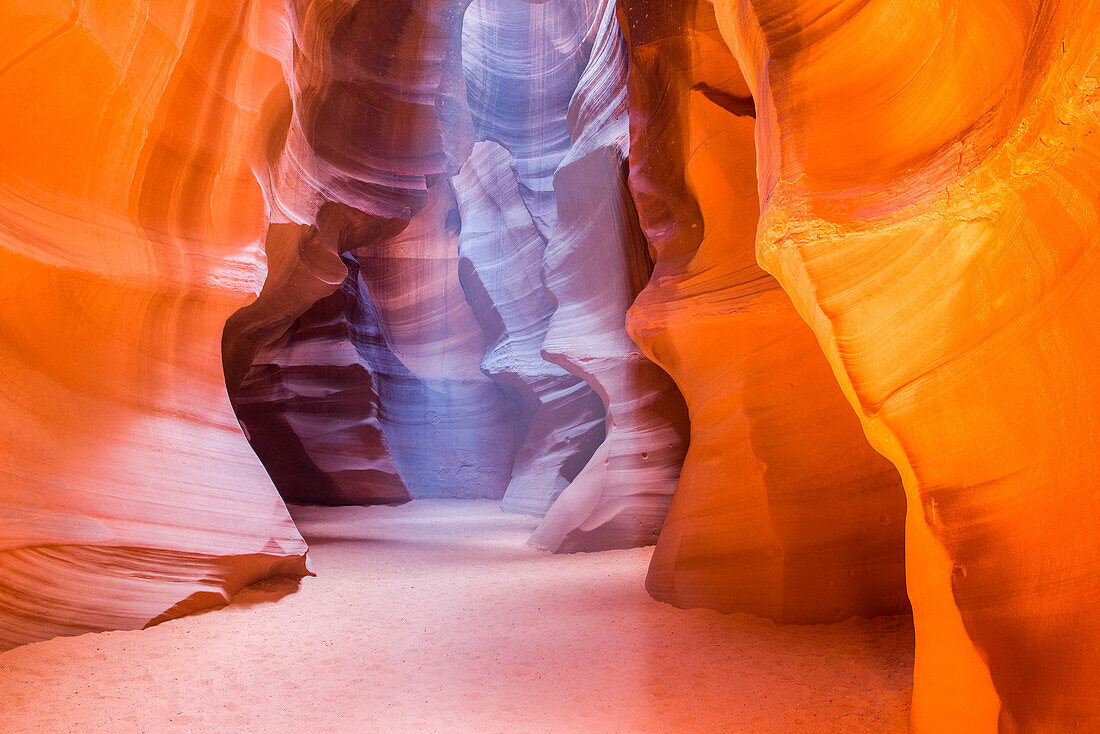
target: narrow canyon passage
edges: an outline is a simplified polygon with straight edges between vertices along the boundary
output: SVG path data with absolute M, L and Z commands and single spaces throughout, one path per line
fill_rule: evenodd
M 492 501 L 418 500 L 399 507 L 290 508 L 309 546 L 317 576 L 304 578 L 295 594 L 293 581 L 274 580 L 245 589 L 226 610 L 176 619 L 143 631 L 118 631 L 41 641 L 0 654 L 0 732 L 274 732 L 278 731 L 649 732 L 903 732 L 906 728 L 912 672 L 913 636 L 909 617 L 856 618 L 836 625 L 782 626 L 746 615 L 724 615 L 708 610 L 679 610 L 649 598 L 643 583 L 652 548 L 560 555 L 537 552 L 524 544 L 538 519 L 503 513 Z
M 1100 732 L 1100 137 L 1100 0 L 14 0 L 0 11 L 0 371 L 0 734 L 438 732 L 1063 734 Z

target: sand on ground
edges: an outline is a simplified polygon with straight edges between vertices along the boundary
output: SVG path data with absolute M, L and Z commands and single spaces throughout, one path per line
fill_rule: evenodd
M 290 508 L 310 547 L 317 576 L 295 584 L 283 578 L 245 589 L 228 608 L 167 622 L 149 629 L 58 638 L 0 653 L 0 733 L 330 732 L 643 733 L 700 732 L 881 734 L 906 731 L 914 636 L 909 617 L 858 619 L 831 626 L 781 626 L 746 615 L 723 615 L 707 610 L 682 610 L 651 600 L 642 586 L 652 548 L 557 556 L 537 552 L 523 544 L 537 520 L 500 512 L 492 501 L 419 500 L 397 508 Z

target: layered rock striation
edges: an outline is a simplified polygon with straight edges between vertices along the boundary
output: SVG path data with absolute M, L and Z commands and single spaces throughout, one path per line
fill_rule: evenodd
M 369 303 L 382 338 L 360 352 L 380 379 L 383 425 L 398 468 L 414 497 L 503 498 L 510 478 L 517 430 L 516 409 L 503 390 L 480 369 L 487 342 L 459 280 L 459 221 L 457 203 L 449 181 L 443 180 L 430 187 L 428 205 L 419 211 L 399 236 L 357 247 L 351 251 L 359 265 L 364 307 Z
M 704 606 L 727 612 L 746 612 L 786 622 L 813 623 L 907 611 L 903 563 L 904 496 L 896 470 L 868 444 L 812 333 L 774 279 L 756 264 L 755 241 L 759 208 L 756 185 L 753 102 L 739 69 L 721 37 L 710 2 L 666 4 L 641 1 L 619 3 L 631 54 L 628 106 L 630 118 L 630 186 L 642 227 L 657 255 L 654 273 L 628 313 L 627 324 L 636 342 L 675 379 L 688 405 L 692 437 L 676 493 L 651 563 L 646 585 L 653 597 L 684 607 Z
M 544 358 L 541 351 L 555 306 L 541 276 L 547 244 L 558 228 L 553 176 L 569 149 L 568 108 L 590 54 L 591 4 L 575 0 L 538 4 L 517 0 L 476 0 L 469 5 L 463 18 L 463 61 L 468 103 L 479 144 L 454 184 L 462 209 L 462 251 L 467 264 L 462 283 L 491 342 L 482 367 L 501 384 L 521 410 L 523 443 L 518 445 L 512 478 L 501 509 L 543 515 L 591 457 L 604 437 L 605 410 L 601 399 L 586 381 Z
M 507 511 L 544 515 L 564 488 L 571 482 L 604 439 L 605 412 L 599 396 L 584 381 L 543 358 L 541 350 L 554 309 L 540 276 L 546 243 L 523 200 L 512 156 L 495 142 L 479 142 L 459 175 L 452 180 L 461 216 L 459 276 L 468 301 L 490 341 L 480 366 L 519 407 L 518 441 L 507 489 L 500 507 Z
M 530 543 L 557 552 L 657 544 L 647 586 L 660 600 L 806 623 L 905 610 L 902 568 L 918 631 L 913 731 L 1087 731 L 1100 728 L 1097 517 L 1089 490 L 1100 463 L 1100 280 L 1098 7 L 1088 2 L 833 0 L 618 0 L 271 0 L 177 3 L 23 3 L 0 10 L 8 42 L 0 53 L 0 387 L 0 649 L 60 634 L 142 626 L 224 602 L 240 587 L 273 574 L 308 574 L 305 546 L 279 497 L 335 505 L 445 496 L 502 499 L 505 509 L 545 515 Z
M 6 5 L 0 12 L 9 41 L 0 52 L 0 131 L 0 324 L 0 600 L 0 649 L 53 636 L 116 628 L 132 629 L 223 603 L 240 587 L 273 574 L 306 574 L 305 545 L 238 426 L 226 394 L 220 355 L 221 333 L 228 316 L 254 296 L 262 274 L 263 198 L 248 165 L 250 146 L 263 96 L 280 81 L 278 67 L 251 47 L 254 17 L 245 2 L 196 3 L 187 8 L 166 2 L 124 12 L 100 6 L 42 3 Z
M 365 502 L 388 500 L 394 480 L 405 484 L 410 496 L 502 497 L 503 509 L 544 514 L 589 463 L 588 478 L 571 493 L 574 510 L 557 512 L 538 544 L 563 551 L 574 547 L 562 540 L 584 523 L 588 549 L 653 542 L 663 520 L 683 444 L 683 418 L 671 382 L 638 351 L 625 334 L 621 316 L 649 273 L 649 261 L 622 182 L 626 139 L 614 131 L 605 135 L 619 156 L 563 205 L 555 178 L 568 154 L 577 159 L 599 144 L 576 150 L 569 119 L 580 95 L 596 118 L 605 104 L 623 124 L 621 58 L 610 77 L 597 70 L 619 38 L 611 3 L 478 0 L 470 4 L 410 4 L 406 9 L 317 2 L 289 14 L 293 35 L 279 39 L 288 95 L 267 101 L 265 163 L 259 173 L 271 214 L 268 242 L 272 266 L 261 298 L 233 318 L 226 332 L 227 377 L 239 405 L 279 429 L 286 482 L 302 487 L 305 475 L 317 479 L 313 501 L 325 501 L 333 484 L 355 475 L 364 481 L 353 494 Z M 340 387 L 324 395 L 324 410 L 350 428 L 377 417 L 377 430 L 323 434 L 294 412 L 321 408 L 293 400 L 285 366 L 298 365 L 301 381 L 307 362 L 315 375 L 340 365 Z M 543 350 L 553 316 L 566 301 L 580 318 L 603 321 L 595 331 L 578 331 L 575 356 Z M 351 38 L 374 39 L 374 29 L 392 20 L 429 39 L 429 48 L 398 47 L 380 38 L 378 50 L 357 57 Z M 617 471 L 605 472 L 607 454 L 625 454 L 649 439 L 654 447 L 635 448 L 661 470 L 640 482 L 623 470 L 632 460 L 616 457 Z M 596 243 L 604 218 L 623 233 L 604 242 L 599 257 L 561 257 L 562 249 Z M 582 340 L 596 333 L 605 341 L 601 376 L 587 367 Z M 366 470 L 339 478 L 320 466 L 314 454 L 349 472 L 355 464 L 383 470 L 373 490 Z M 554 291 L 545 281 L 545 259 L 556 244 L 556 279 L 588 284 Z M 612 424 L 607 417 L 609 402 L 617 402 L 622 431 L 599 453 Z M 335 458 L 353 449 L 349 440 L 365 441 L 361 459 Z M 324 312 L 327 346 L 311 325 Z M 330 295 L 344 281 L 343 306 Z M 346 364 L 349 345 L 361 370 Z
M 543 347 L 545 357 L 584 379 L 601 395 L 607 412 L 606 437 L 591 460 L 563 492 L 533 536 L 532 545 L 557 551 L 597 550 L 655 542 L 674 490 L 686 444 L 687 422 L 683 401 L 668 376 L 642 354 L 623 329 L 626 311 L 651 274 L 652 263 L 626 183 L 629 132 L 626 114 L 626 52 L 612 3 L 602 3 L 593 26 L 591 55 L 569 107 L 570 150 L 553 178 L 558 207 L 558 229 L 546 248 L 543 277 L 556 306 Z
M 357 303 L 359 292 L 355 277 L 350 274 L 337 292 L 316 302 L 279 340 L 261 350 L 233 395 L 233 407 L 254 449 L 286 501 L 301 504 L 354 505 L 401 503 L 411 498 L 395 467 L 383 430 L 375 376 L 367 369 L 350 339 L 346 311 Z
M 442 1 L 426 3 L 314 2 L 286 10 L 292 34 L 272 38 L 271 52 L 282 60 L 286 87 L 268 100 L 264 166 L 259 172 L 272 220 L 268 240 L 277 247 L 292 227 L 286 266 L 271 274 L 258 301 L 234 317 L 226 336 L 227 371 L 231 392 L 238 388 L 235 376 L 286 360 L 312 361 L 318 369 L 349 366 L 342 374 L 346 387 L 329 395 L 325 410 L 337 422 L 378 421 L 352 440 L 366 441 L 358 458 L 381 472 L 359 474 L 358 502 L 398 500 L 402 484 L 410 496 L 501 497 L 511 468 L 514 409 L 503 393 L 478 369 L 485 340 L 458 283 L 457 210 L 448 181 L 469 154 L 473 129 L 465 98 L 460 55 L 460 25 L 465 3 Z M 345 334 L 334 334 L 333 355 L 325 355 L 320 344 L 302 343 L 311 315 L 343 283 L 342 296 L 330 318 L 345 322 Z M 287 404 L 275 392 L 250 399 L 254 409 L 293 424 Z M 343 446 L 337 435 L 326 435 L 329 455 L 355 451 L 354 442 Z M 363 333 L 378 333 L 382 339 L 362 339 Z M 402 27 L 404 35 L 382 31 Z
M 1097 165 L 1100 158 L 1097 25 L 1100 9 L 1093 3 L 958 2 L 954 3 L 720 1 L 719 22 L 756 99 L 759 188 L 763 209 L 757 243 L 760 260 L 778 279 L 815 332 L 871 443 L 900 469 L 908 500 L 905 564 L 917 635 L 913 731 L 1089 731 L 1100 725 L 1100 628 L 1096 625 L 1098 516 L 1092 490 L 1100 458 L 1100 335 L 1094 315 L 1100 302 Z

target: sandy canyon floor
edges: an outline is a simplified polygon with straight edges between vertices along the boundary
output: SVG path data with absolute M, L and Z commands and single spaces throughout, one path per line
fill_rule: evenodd
M 750 732 L 905 732 L 914 639 L 909 618 L 856 619 L 834 626 L 780 626 L 745 615 L 726 616 L 707 610 L 683 611 L 650 599 L 642 586 L 651 549 L 557 556 L 535 552 L 523 543 L 535 524 L 533 518 L 501 514 L 493 502 L 421 500 L 396 508 L 291 508 L 310 546 L 317 576 L 295 584 L 275 581 L 244 590 L 227 609 L 168 622 L 151 629 L 56 639 L 0 653 L 0 732 L 502 732 Z

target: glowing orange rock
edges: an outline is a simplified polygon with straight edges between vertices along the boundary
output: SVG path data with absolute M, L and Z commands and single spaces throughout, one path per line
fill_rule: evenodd
M 274 573 L 305 574 L 305 545 L 241 432 L 226 396 L 219 346 L 226 318 L 255 295 L 262 272 L 263 202 L 247 161 L 256 108 L 279 77 L 279 68 L 243 41 L 251 22 L 247 3 L 7 3 L 0 12 L 5 39 L 0 56 L 0 300 L 0 534 L 0 648 L 57 635 L 112 628 L 132 628 L 216 604 L 244 585 Z
M 1100 9 L 1094 2 L 854 2 L 720 1 L 719 20 L 756 99 L 759 187 L 764 206 L 758 241 L 760 261 L 778 278 L 816 333 L 872 444 L 899 467 L 908 496 L 907 575 L 918 637 L 912 727 L 917 732 L 1090 731 L 1100 728 L 1100 583 L 1100 515 L 1094 489 L 1100 462 L 1100 178 L 1100 65 L 1096 32 Z
M 759 208 L 756 193 L 753 104 L 738 68 L 720 36 L 711 4 L 634 2 L 622 3 L 631 50 L 631 182 L 641 222 L 658 254 L 652 278 L 631 309 L 627 322 L 636 341 L 675 378 L 687 402 L 691 421 L 691 442 L 673 501 L 651 564 L 646 586 L 655 597 L 681 606 L 705 606 L 728 612 L 748 612 L 782 621 L 818 622 L 907 611 L 903 564 L 904 495 L 895 469 L 868 445 L 813 336 L 775 280 L 756 265 L 755 236 Z

